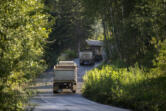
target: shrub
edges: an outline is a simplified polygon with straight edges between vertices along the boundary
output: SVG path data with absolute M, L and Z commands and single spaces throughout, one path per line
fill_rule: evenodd
M 69 50 L 66 50 L 62 53 L 58 59 L 61 60 L 72 60 L 77 57 L 77 55 L 75 51 L 71 50 L 67 49 Z
M 0 4 L 0 61 L 0 111 L 20 111 L 24 110 L 25 105 L 28 95 L 29 91 L 27 91 L 28 85 L 35 77 L 46 69 L 47 65 L 45 64 L 45 60 L 43 60 L 45 41 L 48 36 L 49 32 L 50 32 L 48 19 L 51 17 L 44 11 L 44 6 L 42 2 L 38 0 L 3 0 Z
M 85 75 L 83 79 L 84 79 L 83 94 L 84 96 L 101 103 L 113 105 L 120 106 L 132 109 L 138 111 L 155 111 L 162 110 L 166 109 L 166 93 L 164 93 L 166 90 L 165 85 L 166 81 L 166 77 L 159 77 L 154 76 L 154 72 L 146 72 L 144 68 L 139 68 L 137 64 L 135 67 L 125 68 L 117 68 L 116 66 L 110 65 L 103 65 L 101 69 L 96 68 Z

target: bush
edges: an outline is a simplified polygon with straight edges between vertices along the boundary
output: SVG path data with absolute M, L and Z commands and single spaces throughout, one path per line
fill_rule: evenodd
M 106 104 L 114 105 L 129 108 L 138 111 L 164 111 L 166 108 L 166 92 L 165 94 L 166 89 L 165 84 L 166 86 L 166 77 L 155 76 L 154 72 L 146 72 L 144 68 L 139 68 L 137 64 L 135 67 L 125 68 L 117 68 L 116 66 L 110 65 L 103 65 L 101 69 L 97 68 L 87 73 L 84 77 L 83 95 L 88 98 L 92 99 L 92 100 Z
M 45 41 L 48 36 L 49 32 L 50 32 L 48 18 L 49 20 L 50 16 L 44 12 L 44 7 L 42 2 L 38 0 L 3 0 L 0 4 L 0 61 L 0 111 L 23 111 L 26 104 L 27 99 L 29 91 L 27 91 L 28 85 L 35 77 L 46 69 L 47 65 L 45 64 L 45 60 L 43 60 Z
M 71 50 L 67 49 L 69 50 L 66 50 L 62 53 L 58 59 L 61 60 L 65 61 L 66 60 L 72 60 L 77 57 L 77 55 L 75 51 Z
M 63 52 L 67 55 L 68 60 L 69 59 L 72 59 L 77 57 L 77 53 L 75 51 L 71 50 L 67 50 Z

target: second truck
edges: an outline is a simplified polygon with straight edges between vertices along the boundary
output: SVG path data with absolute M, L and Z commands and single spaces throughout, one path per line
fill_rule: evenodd
M 95 62 L 93 52 L 90 50 L 84 50 L 79 52 L 80 65 L 94 65 Z

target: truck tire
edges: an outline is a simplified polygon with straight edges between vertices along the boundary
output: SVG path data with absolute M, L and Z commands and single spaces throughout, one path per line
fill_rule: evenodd
M 58 93 L 58 90 L 53 90 L 54 95 L 56 93 Z
M 54 84 L 53 87 L 53 93 L 58 93 L 59 87 L 59 86 Z
M 73 93 L 76 93 L 76 90 L 77 89 L 73 88 L 71 89 Z
M 80 62 L 80 65 L 84 65 L 83 62 Z
M 76 93 L 76 90 L 72 90 L 73 93 Z
M 77 84 L 73 85 L 71 90 L 72 90 L 73 93 L 76 93 L 76 89 L 77 85 L 75 85 Z
M 94 65 L 95 63 L 93 60 L 90 65 Z

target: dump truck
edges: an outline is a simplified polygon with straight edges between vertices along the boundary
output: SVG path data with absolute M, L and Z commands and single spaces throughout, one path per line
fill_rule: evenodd
M 87 46 L 88 44 L 89 49 L 93 51 L 93 56 L 94 54 L 95 61 L 101 61 L 103 58 L 103 54 L 102 56 L 103 52 L 103 41 L 97 40 L 86 40 Z
M 95 61 L 94 60 L 94 56 L 92 51 L 90 50 L 82 50 L 84 51 L 80 51 L 79 56 L 80 65 L 94 65 Z
M 96 47 L 96 48 L 93 49 L 93 50 L 95 61 L 101 61 L 103 59 L 101 49 Z
M 53 88 L 53 92 L 56 93 L 63 91 L 61 90 L 64 89 L 72 89 L 70 90 L 74 93 L 76 92 L 77 80 L 77 67 L 76 63 L 73 62 L 75 61 L 59 61 L 59 63 L 58 64 L 54 66 L 54 73 Z

